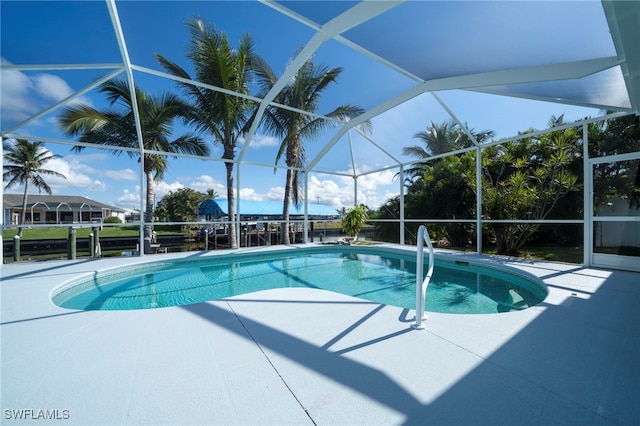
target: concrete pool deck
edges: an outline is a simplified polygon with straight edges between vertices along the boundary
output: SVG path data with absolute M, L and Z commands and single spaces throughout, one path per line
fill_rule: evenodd
M 549 295 L 542 304 L 524 311 L 484 315 L 459 315 L 428 313 L 425 330 L 410 329 L 415 312 L 321 290 L 296 288 L 262 291 L 195 305 L 136 311 L 75 311 L 57 307 L 49 300 L 52 289 L 76 275 L 143 260 L 203 256 L 202 252 L 129 258 L 6 264 L 2 266 L 0 330 L 1 348 L 1 424 L 127 425 L 150 424 L 244 424 L 390 425 L 399 424 L 442 425 L 640 425 L 640 273 L 585 268 L 569 264 L 517 260 L 501 261 L 542 278 L 549 287 Z

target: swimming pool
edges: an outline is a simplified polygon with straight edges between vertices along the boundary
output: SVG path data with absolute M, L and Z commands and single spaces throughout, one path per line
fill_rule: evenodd
M 411 309 L 415 308 L 415 254 L 370 246 L 315 246 L 311 248 L 217 255 L 203 258 L 145 262 L 92 273 L 62 284 L 52 291 L 51 298 L 56 305 L 64 308 L 84 310 L 124 310 L 157 308 L 186 305 L 275 288 L 294 287 L 319 288 L 353 296 L 375 302 Z M 426 294 L 426 310 L 433 312 L 474 314 L 504 312 L 525 309 L 541 302 L 547 295 L 546 287 L 540 280 L 505 268 L 483 266 L 465 261 L 458 261 L 439 255 L 435 262 L 434 274 Z

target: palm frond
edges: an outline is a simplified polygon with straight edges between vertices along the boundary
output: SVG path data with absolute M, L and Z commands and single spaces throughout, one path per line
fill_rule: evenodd
M 122 101 L 125 106 L 131 107 L 132 103 L 132 99 L 128 81 L 118 78 L 107 81 L 107 82 L 100 86 L 100 92 L 104 93 L 112 106 L 119 101 Z M 136 99 L 139 100 L 143 95 L 140 91 L 136 90 Z
M 58 122 L 63 128 L 64 132 L 71 136 L 76 136 L 86 132 L 97 131 L 108 122 L 108 118 L 104 113 L 99 111 L 94 108 L 87 105 L 77 105 L 63 108 L 62 112 L 58 118 Z
M 33 142 L 23 139 L 15 139 L 10 143 L 2 144 L 7 151 L 4 156 L 3 175 L 3 180 L 7 180 L 6 188 L 19 184 L 24 184 L 26 192 L 26 186 L 31 181 L 39 190 L 43 189 L 50 194 L 51 190 L 42 175 L 67 178 L 59 172 L 43 167 L 47 162 L 60 156 L 52 153 L 44 148 L 44 144 L 38 141 Z

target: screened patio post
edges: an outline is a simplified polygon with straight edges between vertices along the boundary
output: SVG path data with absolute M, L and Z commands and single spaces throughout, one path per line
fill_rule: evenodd
M 593 231 L 592 233 L 593 222 L 592 218 L 594 209 L 593 204 L 593 176 L 591 163 L 589 160 L 588 133 L 588 124 L 584 123 L 582 128 L 583 132 L 583 178 L 584 182 L 583 197 L 583 266 L 591 266 L 591 255 L 593 248 Z
M 3 237 L 4 233 L 5 218 L 4 207 L 3 211 L 0 217 L 0 240 L 4 241 Z M 3 148 L 4 138 L 0 135 L 0 154 L 1 158 L 4 158 L 4 153 Z M 4 184 L 0 186 L 0 200 L 4 206 Z M 0 259 L 3 259 L 3 245 L 5 244 L 0 244 Z M 11 219 L 8 220 L 11 222 Z
M 478 145 L 476 145 L 476 219 L 477 253 L 481 255 L 482 251 L 482 182 L 481 178 L 482 174 L 481 172 L 482 164 L 482 148 Z
M 151 240 L 145 240 L 144 230 L 146 225 L 145 217 L 145 202 L 143 194 L 148 190 L 144 184 L 145 171 L 144 170 L 144 145 L 135 87 L 135 83 L 129 55 L 115 0 L 108 0 L 107 6 L 116 38 L 125 68 L 125 72 L 130 91 L 132 111 L 135 125 L 136 135 L 138 139 L 140 159 L 140 204 L 139 249 L 138 255 L 143 257 L 148 246 L 150 251 Z
M 235 202 L 236 206 L 235 211 L 235 218 L 233 219 L 235 223 L 231 222 L 230 226 L 236 226 L 236 248 L 239 249 L 240 247 L 240 237 L 241 239 L 240 231 L 241 227 L 240 218 L 240 177 L 241 179 L 240 168 L 241 168 L 239 163 L 236 163 L 235 171 L 236 173 L 236 193 Z M 231 244 L 230 240 L 228 244 Z M 231 218 L 228 219 L 231 220 Z
M 399 244 L 404 245 L 405 244 L 404 225 L 405 225 L 404 220 L 405 220 L 404 203 L 404 166 L 400 164 L 400 177 L 399 181 L 400 187 L 400 203 L 399 201 L 400 209 L 400 239 Z
M 303 233 L 303 243 L 307 245 L 309 241 L 308 234 L 309 227 L 308 210 L 308 173 L 304 173 L 304 210 Z

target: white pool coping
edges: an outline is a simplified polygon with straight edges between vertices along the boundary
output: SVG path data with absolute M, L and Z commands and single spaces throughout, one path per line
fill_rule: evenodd
M 584 268 L 578 265 L 482 257 L 483 261 L 509 265 L 544 279 L 550 294 L 541 305 L 520 312 L 480 315 L 427 314 L 426 330 L 411 330 L 414 312 L 321 290 L 296 288 L 263 291 L 189 306 L 135 311 L 77 311 L 59 308 L 50 301 L 50 292 L 63 282 L 81 274 L 145 260 L 216 255 L 220 251 L 71 261 L 25 262 L 3 265 L 0 288 L 1 390 L 1 424 L 129 425 L 148 424 L 249 424 L 386 425 L 398 424 L 549 425 L 640 425 L 640 273 Z M 478 260 L 476 255 L 456 254 Z

